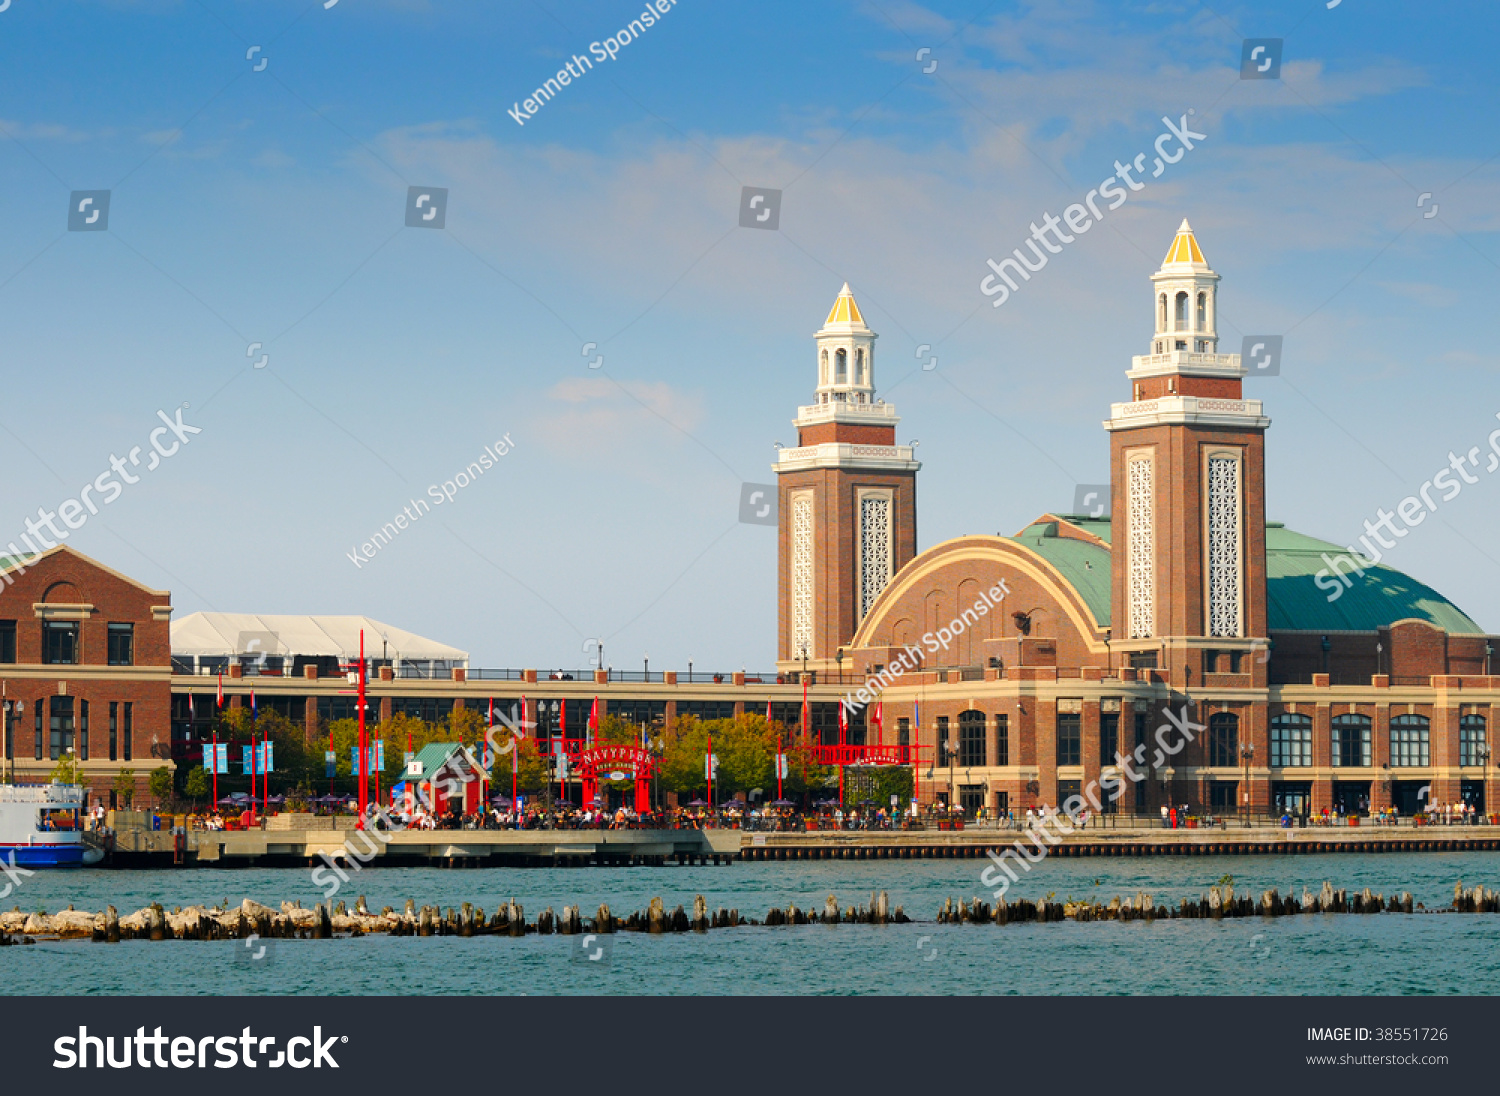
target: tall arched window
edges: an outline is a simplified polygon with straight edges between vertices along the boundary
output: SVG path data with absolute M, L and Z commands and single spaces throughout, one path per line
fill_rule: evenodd
M 1207 296 L 1205 292 L 1199 292 L 1197 296 L 1196 325 L 1196 330 L 1202 331 L 1207 329 Z
M 819 383 L 825 385 L 829 382 L 828 371 L 828 354 L 826 349 L 821 351 L 820 360 L 820 370 Z
M 855 356 L 855 371 L 854 382 L 861 385 L 865 383 L 865 360 L 864 349 L 856 349 Z
M 1420 715 L 1400 715 L 1392 717 L 1390 724 L 1390 763 L 1392 767 L 1424 767 L 1430 765 L 1430 722 L 1428 717 Z
M 1167 329 L 1167 298 L 1164 293 L 1159 295 L 1159 314 L 1158 329 L 1163 331 Z
M 958 765 L 965 767 L 982 767 L 987 764 L 986 753 L 985 717 L 983 713 L 975 710 L 966 710 L 958 715 L 959 737 L 959 748 Z
M 834 384 L 840 384 L 847 383 L 847 351 L 843 348 L 838 348 L 835 354 L 835 363 Z
M 1175 315 L 1174 330 L 1186 330 L 1188 325 L 1188 308 L 1189 294 L 1184 291 L 1179 291 L 1175 298 Z
M 1208 765 L 1215 767 L 1232 767 L 1238 763 L 1238 718 L 1235 714 L 1221 712 L 1210 716 L 1208 743 Z
M 1370 716 L 1348 713 L 1332 719 L 1332 765 L 1340 767 L 1369 767 L 1372 763 L 1372 733 Z

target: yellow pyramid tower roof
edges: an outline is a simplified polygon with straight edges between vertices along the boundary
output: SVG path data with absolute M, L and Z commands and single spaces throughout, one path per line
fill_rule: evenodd
M 843 286 L 831 309 L 825 322 L 825 326 L 837 323 L 847 323 L 864 324 L 863 318 L 847 281 Z
M 1206 267 L 1206 261 L 1196 240 L 1188 220 L 1183 218 L 1163 263 L 1164 267 L 1171 264 L 1188 263 L 1201 264 Z

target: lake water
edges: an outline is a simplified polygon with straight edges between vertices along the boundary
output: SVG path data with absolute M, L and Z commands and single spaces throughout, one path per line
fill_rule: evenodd
M 604 901 L 618 916 L 645 909 L 653 896 L 690 909 L 694 895 L 761 920 L 772 905 L 820 909 L 831 892 L 844 907 L 868 902 L 871 892 L 883 889 L 919 923 L 903 926 L 753 927 L 680 935 L 617 934 L 589 944 L 607 952 L 587 960 L 578 937 L 366 938 L 325 941 L 272 940 L 265 958 L 251 962 L 241 942 L 57 942 L 0 950 L 5 994 L 892 994 L 1490 994 L 1500 987 L 1500 915 L 1325 915 L 1221 921 L 941 926 L 932 922 L 944 897 L 988 897 L 977 876 L 988 861 L 734 863 L 704 867 L 446 870 L 422 868 L 369 869 L 355 874 L 336 899 L 401 909 L 407 899 L 448 908 L 469 900 L 489 913 L 513 896 L 531 919 L 544 908 L 578 904 L 587 918 Z M 1390 893 L 1407 890 L 1430 907 L 1448 906 L 1455 881 L 1500 888 L 1500 852 L 1366 855 L 1048 859 L 1012 887 L 1009 897 L 1108 898 L 1147 890 L 1159 905 L 1202 894 L 1227 873 L 1240 893 L 1333 886 Z M 3 904 L 55 911 L 68 904 L 96 912 L 112 902 L 123 915 L 156 900 L 168 908 L 252 898 L 273 907 L 291 899 L 310 907 L 324 896 L 302 869 L 112 871 L 86 869 L 33 875 Z

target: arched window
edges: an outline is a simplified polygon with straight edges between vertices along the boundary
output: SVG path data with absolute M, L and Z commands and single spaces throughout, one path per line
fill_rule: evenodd
M 1270 765 L 1275 768 L 1312 767 L 1312 721 L 1309 716 L 1295 713 L 1284 713 L 1273 717 L 1270 730 Z
M 1478 766 L 1484 764 L 1484 751 L 1486 747 L 1486 721 L 1484 716 L 1475 714 L 1463 716 L 1460 725 L 1460 766 Z
M 1186 330 L 1188 322 L 1188 305 L 1189 297 L 1186 291 L 1179 291 L 1175 298 L 1175 305 L 1174 330 Z
M 820 366 L 819 383 L 823 385 L 827 384 L 829 380 L 828 373 L 828 354 L 826 349 L 821 351 L 820 360 Z
M 1401 715 L 1392 717 L 1390 724 L 1390 763 L 1392 767 L 1424 767 L 1430 765 L 1430 722 L 1428 717 L 1420 715 Z
M 1163 331 L 1167 329 L 1167 299 L 1165 293 L 1159 295 L 1159 310 L 1158 329 Z
M 1208 743 L 1208 765 L 1215 767 L 1232 767 L 1238 763 L 1238 718 L 1235 714 L 1221 712 L 1210 716 Z
M 835 354 L 835 363 L 834 384 L 840 384 L 847 383 L 847 351 L 843 348 L 838 348 Z
M 1196 329 L 1200 331 L 1207 329 L 1207 294 L 1204 292 L 1199 292 L 1197 296 Z
M 982 767 L 987 764 L 986 753 L 985 717 L 983 713 L 975 710 L 966 710 L 958 715 L 959 739 L 958 765 L 965 767 Z
M 865 359 L 864 350 L 861 348 L 856 350 L 855 355 L 855 373 L 854 382 L 861 385 L 865 383 Z
M 1340 767 L 1369 767 L 1372 763 L 1372 737 L 1371 720 L 1368 716 L 1350 713 L 1338 716 L 1332 720 L 1332 765 Z

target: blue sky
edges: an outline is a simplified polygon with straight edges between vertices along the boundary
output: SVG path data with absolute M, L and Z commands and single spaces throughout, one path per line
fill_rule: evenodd
M 1499 283 L 1493 5 L 1325 2 L 1244 5 L 932 2 L 715 3 L 687 0 L 519 126 L 506 109 L 643 8 L 643 3 L 235 0 L 13 0 L 0 17 L 0 332 L 3 543 L 103 472 L 175 410 L 203 431 L 71 535 L 70 544 L 173 595 L 179 616 L 191 611 L 364 613 L 466 649 L 480 666 L 582 666 L 584 639 L 602 636 L 611 665 L 769 669 L 775 656 L 774 531 L 736 521 L 740 482 L 769 480 L 773 448 L 813 389 L 812 334 L 846 279 L 880 337 L 875 382 L 903 416 L 898 440 L 920 439 L 919 548 L 966 532 L 1013 533 L 1041 512 L 1071 509 L 1075 484 L 1106 479 L 1108 404 L 1127 398 L 1129 357 L 1148 348 L 1151 274 L 1184 215 L 1220 275 L 1222 350 L 1251 333 L 1285 334 L 1283 376 L 1246 382 L 1267 403 L 1270 517 L 1343 544 L 1500 425 L 1493 302 Z M 987 259 L 1017 246 L 1044 212 L 1060 213 L 1190 109 L 1207 139 L 995 310 L 978 291 Z M 1483 474 L 1387 558 L 1442 591 L 1489 629 L 1500 630 L 1500 474 Z M 516 445 L 494 468 L 357 568 L 347 553 L 506 433 Z M 784 190 L 779 232 L 737 228 L 741 186 Z M 1245 36 L 1285 38 L 1282 80 L 1239 79 Z M 65 232 L 71 190 L 112 190 L 107 232 Z M 449 188 L 443 231 L 402 226 L 408 186 Z M 932 344 L 938 368 L 917 369 L 917 345 Z

